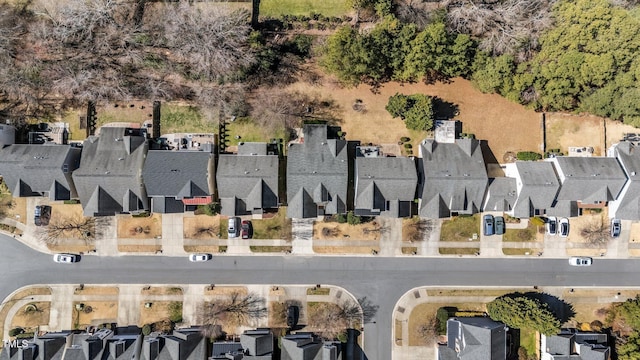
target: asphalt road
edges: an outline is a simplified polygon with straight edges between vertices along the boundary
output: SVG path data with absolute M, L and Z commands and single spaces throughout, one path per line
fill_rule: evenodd
M 151 256 L 102 257 L 86 256 L 78 264 L 55 264 L 50 255 L 37 252 L 6 236 L 0 234 L 0 299 L 4 299 L 13 291 L 25 285 L 66 283 L 77 284 L 123 283 L 150 284 L 329 284 L 343 287 L 359 298 L 365 297 L 378 307 L 374 320 L 365 325 L 365 352 L 368 359 L 391 360 L 392 337 L 392 312 L 397 301 L 406 292 L 415 287 L 436 285 L 447 286 L 565 286 L 569 287 L 588 286 L 640 286 L 640 260 L 611 260 L 595 259 L 592 267 L 570 267 L 566 259 L 540 259 L 427 258 L 413 257 L 392 258 L 372 257 L 306 257 L 290 255 L 284 256 L 217 256 L 207 263 L 190 263 L 187 258 Z

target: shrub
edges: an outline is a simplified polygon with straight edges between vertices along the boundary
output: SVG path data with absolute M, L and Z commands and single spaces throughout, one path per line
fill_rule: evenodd
M 404 145 L 403 145 L 405 149 L 412 149 L 412 144 L 408 143 L 404 143 Z
M 337 222 L 340 223 L 346 223 L 347 221 L 347 219 L 345 215 L 343 214 L 336 214 L 332 216 L 332 220 Z
M 347 223 L 350 225 L 357 225 L 361 223 L 361 219 L 360 216 L 355 215 L 352 211 L 349 211 L 347 214 Z
M 446 332 L 446 324 L 451 314 L 451 308 L 447 307 L 439 307 L 436 313 L 437 324 L 437 328 L 438 334 L 445 334 Z M 452 310 L 455 312 L 456 308 Z
M 13 337 L 18 335 L 24 333 L 24 329 L 20 327 L 18 327 L 11 329 L 9 332 L 9 336 Z
M 145 324 L 142 328 L 142 334 L 145 336 L 149 335 L 151 332 L 151 326 L 149 324 Z
M 401 137 L 400 141 L 404 143 L 409 142 L 411 139 L 408 137 Z
M 529 161 L 534 161 L 542 159 L 542 155 L 538 153 L 529 151 L 526 151 L 522 152 L 518 152 L 516 156 L 518 160 Z
M 532 217 L 530 221 L 532 225 L 538 226 L 542 226 L 546 223 L 545 222 L 542 218 L 538 217 Z
M 169 312 L 170 310 L 169 320 L 174 323 L 178 323 L 182 322 L 182 310 L 183 305 L 182 302 L 176 301 L 169 303 Z
M 210 216 L 214 216 L 219 214 L 221 208 L 219 203 L 215 202 L 212 202 L 208 204 L 203 206 L 202 209 L 203 213 Z

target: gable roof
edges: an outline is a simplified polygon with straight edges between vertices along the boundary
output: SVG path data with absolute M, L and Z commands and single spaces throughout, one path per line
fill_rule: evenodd
M 145 337 L 140 356 L 141 360 L 201 360 L 205 359 L 207 354 L 206 343 L 206 339 L 202 335 L 199 328 L 194 327 L 175 330 L 170 335 L 150 336 Z
M 560 188 L 560 183 L 556 174 L 555 169 L 552 163 L 545 161 L 517 161 L 515 165 L 517 172 L 517 188 L 518 194 L 514 209 L 514 216 L 520 218 L 527 218 L 533 216 L 535 209 L 550 209 L 554 204 L 558 192 Z
M 488 182 L 488 177 L 479 141 L 475 139 L 458 139 L 453 143 L 438 143 L 431 139 L 425 139 L 420 146 L 420 152 L 425 181 L 423 187 L 420 211 L 420 216 L 435 218 L 449 216 L 452 211 L 464 214 L 478 213 L 482 207 L 485 193 Z
M 416 188 L 418 179 L 415 161 L 411 158 L 393 157 L 356 157 L 355 212 L 365 215 L 380 215 L 393 217 L 410 216 L 410 204 L 415 198 Z M 386 202 L 389 202 L 390 207 L 386 210 Z
M 598 202 L 605 202 L 614 200 L 619 194 L 627 180 L 626 176 L 618 160 L 614 158 L 600 157 L 558 157 L 551 159 L 555 164 L 562 184 L 556 200 L 580 201 L 584 203 L 591 204 Z
M 323 343 L 319 338 L 310 333 L 299 333 L 295 334 L 289 334 L 281 338 L 281 360 L 321 360 Z
M 494 321 L 487 317 L 462 317 L 460 318 L 450 318 L 447 322 L 447 347 L 454 350 L 460 360 L 502 360 L 506 359 L 507 353 L 507 327 L 502 323 Z
M 516 203 L 517 195 L 516 179 L 509 177 L 501 177 L 489 179 L 489 185 L 483 211 L 511 211 Z
M 14 197 L 39 195 L 48 192 L 50 200 L 66 200 L 77 197 L 76 189 L 72 177 L 72 172 L 76 170 L 80 163 L 81 149 L 67 145 L 53 145 L 49 144 L 43 145 L 15 144 L 0 149 L 0 174 Z
M 213 170 L 213 154 L 201 151 L 182 151 L 150 150 L 147 154 L 143 170 L 143 177 L 147 195 L 151 197 L 160 196 L 182 198 L 189 198 L 194 197 L 207 196 L 213 192 L 212 184 L 209 184 L 209 175 Z
M 541 359 L 546 360 L 609 360 L 611 350 L 608 344 L 608 339 L 607 334 L 590 332 L 585 332 L 574 329 L 562 328 L 559 334 L 551 336 L 541 335 Z
M 631 142 L 623 141 L 613 147 L 613 155 L 617 158 L 626 174 L 628 181 L 619 195 L 614 204 L 610 204 L 610 214 L 616 218 L 628 220 L 636 220 L 640 219 L 640 149 Z
M 220 155 L 216 175 L 218 194 L 222 204 L 220 212 L 224 215 L 240 215 L 260 209 L 278 208 L 278 180 L 279 160 L 277 155 L 226 155 Z
M 72 175 L 86 216 L 103 215 L 112 215 L 117 213 L 144 210 L 148 210 L 148 201 L 145 187 L 142 178 L 142 172 L 145 156 L 147 152 L 147 144 L 143 136 L 138 136 L 127 128 L 102 128 L 100 137 L 92 136 L 84 141 L 82 156 L 79 168 Z
M 347 141 L 328 137 L 329 134 L 327 124 L 304 124 L 304 139 L 302 143 L 290 144 L 288 149 L 287 170 L 287 198 L 288 202 L 287 217 L 294 218 L 314 217 L 318 215 L 317 210 L 317 205 L 325 205 L 325 214 L 345 213 L 346 209 L 348 178 L 348 169 Z
M 274 339 L 270 329 L 257 329 L 255 330 L 248 330 L 243 333 L 240 338 L 240 341 L 247 354 L 253 356 L 261 356 L 273 353 Z

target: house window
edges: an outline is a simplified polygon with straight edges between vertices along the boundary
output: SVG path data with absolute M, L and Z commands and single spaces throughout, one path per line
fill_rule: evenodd
M 390 207 L 390 201 L 386 201 L 385 204 L 385 211 L 389 211 Z

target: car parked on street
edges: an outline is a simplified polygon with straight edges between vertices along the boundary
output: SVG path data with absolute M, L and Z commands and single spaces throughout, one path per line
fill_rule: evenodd
M 560 236 L 564 238 L 568 237 L 570 228 L 569 224 L 569 220 L 566 218 L 561 218 L 559 221 L 559 232 Z
M 252 222 L 248 220 L 243 220 L 242 223 L 241 229 L 241 233 L 242 239 L 251 239 L 253 236 L 253 231 Z
M 504 217 L 500 216 L 496 216 L 494 222 L 495 234 L 498 235 L 503 235 L 505 232 L 505 224 Z
M 195 253 L 189 255 L 189 260 L 192 262 L 204 262 L 208 261 L 212 259 L 212 254 L 204 253 Z
M 483 223 L 484 235 L 487 236 L 494 235 L 494 218 L 493 216 L 488 214 L 483 217 Z
M 613 237 L 615 238 L 620 236 L 621 230 L 621 220 L 619 219 L 615 219 L 615 218 L 611 220 L 611 228 L 610 226 L 611 233 L 611 237 Z
M 241 223 L 240 218 L 236 217 L 230 217 L 228 221 L 228 238 L 235 238 L 239 236 L 240 234 L 240 229 Z
M 552 216 L 547 218 L 547 220 L 545 224 L 546 232 L 549 235 L 556 235 L 557 233 L 557 218 Z
M 569 264 L 572 266 L 591 266 L 593 261 L 591 257 L 579 257 L 575 256 L 569 258 Z
M 54 262 L 59 263 L 67 264 L 76 263 L 80 261 L 80 256 L 75 254 L 61 253 L 57 253 L 59 254 L 54 254 L 53 257 Z

